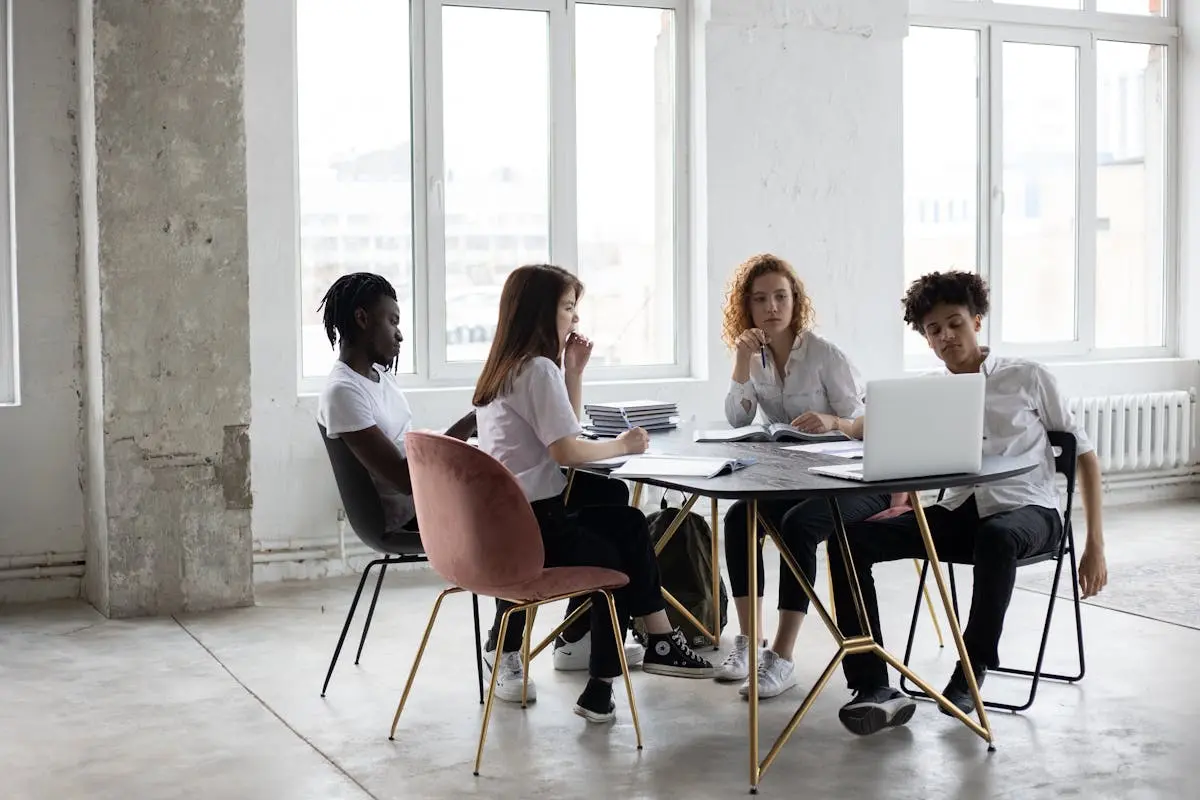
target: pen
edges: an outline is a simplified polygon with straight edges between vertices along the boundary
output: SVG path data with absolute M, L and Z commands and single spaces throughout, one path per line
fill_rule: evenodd
M 626 425 L 627 430 L 632 429 L 632 426 L 625 410 L 623 406 L 620 410 L 622 418 Z
M 765 349 L 766 348 L 760 345 L 760 353 L 762 361 L 762 365 L 765 370 L 767 366 L 767 359 Z

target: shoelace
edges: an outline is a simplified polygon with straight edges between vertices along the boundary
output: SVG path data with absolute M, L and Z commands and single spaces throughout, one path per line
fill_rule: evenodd
M 746 660 L 748 655 L 748 645 L 747 648 L 736 648 L 729 653 L 724 660 L 723 664 L 727 666 L 731 666 L 739 664 Z
M 680 651 L 689 658 L 694 661 L 700 661 L 702 660 L 696 652 L 691 648 L 686 639 L 677 628 L 672 635 L 672 639 Z

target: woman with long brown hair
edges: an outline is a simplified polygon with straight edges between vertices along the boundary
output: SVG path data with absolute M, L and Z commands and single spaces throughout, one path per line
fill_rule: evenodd
M 474 393 L 480 448 L 504 464 L 516 476 L 530 502 L 543 536 L 546 566 L 598 566 L 619 570 L 629 576 L 629 585 L 613 594 L 622 628 L 629 618 L 643 618 L 648 635 L 643 672 L 684 677 L 712 677 L 712 665 L 692 651 L 682 633 L 672 628 L 665 613 L 659 574 L 645 516 L 630 506 L 591 506 L 569 513 L 562 498 L 567 483 L 561 469 L 613 457 L 645 452 L 649 437 L 645 430 L 636 427 L 607 442 L 581 440 L 582 373 L 591 355 L 592 343 L 577 333 L 577 305 L 584 288 L 574 275 L 557 266 L 531 265 L 518 268 L 509 275 L 502 292 L 496 334 Z M 592 603 L 590 679 L 574 710 L 593 723 L 614 720 L 612 679 L 620 675 L 620 661 L 605 603 Z M 524 623 L 514 618 L 508 627 L 512 641 L 502 642 L 497 680 L 521 682 L 522 670 L 518 652 Z
M 759 411 L 768 423 L 789 423 L 808 433 L 839 432 L 861 438 L 861 427 L 854 422 L 864 413 L 862 380 L 845 354 L 835 345 L 812 331 L 814 316 L 812 301 L 791 265 L 777 256 L 762 253 L 743 262 L 730 278 L 724 311 L 723 339 L 734 352 L 732 379 L 725 403 L 727 422 L 734 427 L 752 423 Z M 793 656 L 795 641 L 808 609 L 808 599 L 786 564 L 780 559 L 779 622 L 773 645 L 760 653 L 758 682 L 760 698 L 774 697 L 796 685 Z M 741 629 L 731 653 L 717 669 L 718 681 L 742 681 L 741 695 L 748 696 L 748 649 L 749 575 L 746 504 L 738 502 L 727 512 L 724 525 L 726 556 L 731 592 Z M 827 502 L 819 500 L 760 502 L 757 508 L 782 538 L 808 580 L 815 580 L 817 545 L 831 534 L 833 523 Z M 855 495 L 839 501 L 845 523 L 861 521 L 887 508 L 891 497 L 884 495 Z M 762 619 L 763 565 L 761 540 L 758 547 L 758 614 Z

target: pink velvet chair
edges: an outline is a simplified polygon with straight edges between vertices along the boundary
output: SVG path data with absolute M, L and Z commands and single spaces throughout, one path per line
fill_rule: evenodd
M 537 609 L 542 605 L 586 594 L 602 594 L 607 600 L 634 725 L 638 749 L 642 749 L 642 736 L 612 592 L 628 584 L 628 577 L 621 572 L 595 567 L 544 568 L 544 550 L 538 523 L 517 480 L 501 463 L 469 444 L 435 433 L 409 432 L 405 438 L 414 498 L 424 550 L 433 569 L 452 585 L 437 597 L 395 715 L 389 738 L 393 738 L 442 602 L 447 595 L 463 591 L 509 601 L 515 604 L 503 614 L 498 639 L 503 643 L 511 614 L 528 610 L 522 656 L 526 678 L 522 706 L 527 688 L 529 660 L 543 650 L 560 631 L 556 630 L 530 652 L 530 634 Z M 498 669 L 493 669 L 485 706 L 474 771 L 478 775 L 494 698 Z

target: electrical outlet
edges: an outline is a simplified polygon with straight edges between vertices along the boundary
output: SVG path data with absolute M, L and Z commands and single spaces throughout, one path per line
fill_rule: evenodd
M 339 507 L 337 511 L 337 521 L 342 522 L 346 520 L 346 517 L 344 509 Z

